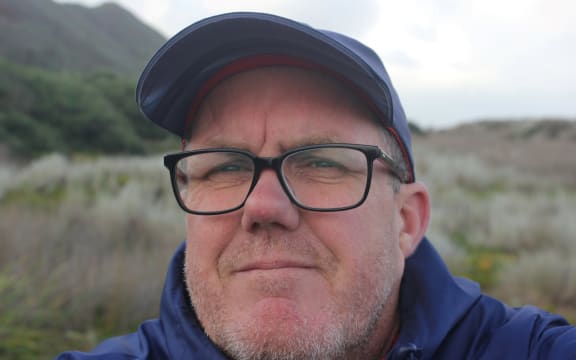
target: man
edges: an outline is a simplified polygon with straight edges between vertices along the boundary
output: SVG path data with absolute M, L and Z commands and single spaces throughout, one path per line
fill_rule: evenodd
M 187 240 L 171 261 L 159 319 L 143 323 L 136 333 L 105 341 L 90 354 L 62 353 L 61 359 L 501 359 L 576 358 L 576 330 L 562 318 L 531 307 L 513 309 L 481 293 L 475 283 L 451 276 L 425 236 L 430 210 L 427 189 L 415 180 L 408 126 L 401 104 L 377 55 L 353 39 L 266 14 L 236 13 L 208 18 L 185 29 L 161 48 L 146 67 L 137 88 L 137 100 L 146 117 L 182 137 L 183 152 L 165 156 L 177 202 L 187 214 Z

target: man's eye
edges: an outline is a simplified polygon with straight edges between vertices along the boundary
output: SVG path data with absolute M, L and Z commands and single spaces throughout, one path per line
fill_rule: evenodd
M 211 168 L 203 174 L 202 179 L 212 181 L 221 181 L 225 182 L 236 181 L 244 180 L 252 177 L 253 168 L 249 164 L 241 163 L 226 163 Z
M 344 176 L 349 173 L 349 169 L 339 162 L 330 159 L 314 158 L 309 158 L 307 159 L 302 159 L 293 165 L 291 169 L 292 174 L 299 177 L 311 179 L 314 178 L 338 178 Z
M 213 169 L 210 173 L 229 172 L 248 171 L 246 168 L 236 164 L 226 164 L 217 167 Z
M 325 158 L 306 158 L 308 159 L 303 159 L 299 163 L 298 167 L 302 169 L 311 169 L 320 171 L 324 170 L 328 170 L 335 171 L 335 170 L 346 171 L 347 167 L 339 161 L 333 159 Z
M 312 161 L 306 166 L 309 166 L 313 168 L 328 168 L 341 167 L 341 165 L 333 161 L 327 160 L 315 160 L 317 161 Z

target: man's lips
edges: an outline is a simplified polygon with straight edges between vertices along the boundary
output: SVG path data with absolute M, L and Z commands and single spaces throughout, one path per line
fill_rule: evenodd
M 309 263 L 301 261 L 289 260 L 279 260 L 261 260 L 250 262 L 240 266 L 236 272 L 242 272 L 257 271 L 259 270 L 264 271 L 269 270 L 292 269 L 312 269 L 316 267 Z

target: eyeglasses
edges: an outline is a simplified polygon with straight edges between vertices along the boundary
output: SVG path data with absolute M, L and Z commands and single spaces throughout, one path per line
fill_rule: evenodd
M 188 213 L 203 215 L 215 215 L 234 211 L 242 207 L 255 187 L 263 170 L 274 169 L 283 189 L 292 202 L 303 209 L 315 211 L 341 211 L 357 207 L 365 201 L 370 187 L 374 160 L 379 160 L 386 166 L 385 170 L 402 180 L 400 168 L 393 159 L 377 146 L 352 144 L 321 144 L 295 148 L 277 157 L 258 157 L 247 151 L 231 148 L 218 148 L 189 151 L 166 155 L 164 159 L 164 165 L 170 172 L 173 191 L 180 207 Z

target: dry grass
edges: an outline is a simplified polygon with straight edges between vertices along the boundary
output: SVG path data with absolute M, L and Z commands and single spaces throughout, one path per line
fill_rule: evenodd
M 455 154 L 470 156 L 481 159 L 488 165 L 515 169 L 524 174 L 537 174 L 540 178 L 540 184 L 545 181 L 576 188 L 576 120 L 562 120 L 488 121 L 471 123 L 462 125 L 456 128 L 434 132 L 425 137 L 420 137 L 414 140 L 421 146 L 439 153 L 448 155 Z
M 430 143 L 439 139 L 427 139 L 415 145 L 416 156 L 419 160 L 417 172 L 420 179 L 427 183 L 432 195 L 432 220 L 428 234 L 455 273 L 471 277 L 480 282 L 485 290 L 513 305 L 534 304 L 553 311 L 560 311 L 572 321 L 576 321 L 576 282 L 576 267 L 571 260 L 576 256 L 576 223 L 574 219 L 576 212 L 576 189 L 566 176 L 551 176 L 524 168 L 520 171 L 513 161 L 506 166 L 466 153 L 457 155 Z
M 88 348 L 104 336 L 121 331 L 134 330 L 136 325 L 144 319 L 157 316 L 160 293 L 168 262 L 173 251 L 184 238 L 183 216 L 175 206 L 158 157 L 152 159 L 130 158 L 71 162 L 60 156 L 50 156 L 19 170 L 11 169 L 11 178 L 1 177 L 0 224 L 1 244 L 0 263 L 0 339 L 3 329 L 34 328 L 45 329 L 50 333 L 68 334 L 69 339 L 79 338 L 75 345 Z

